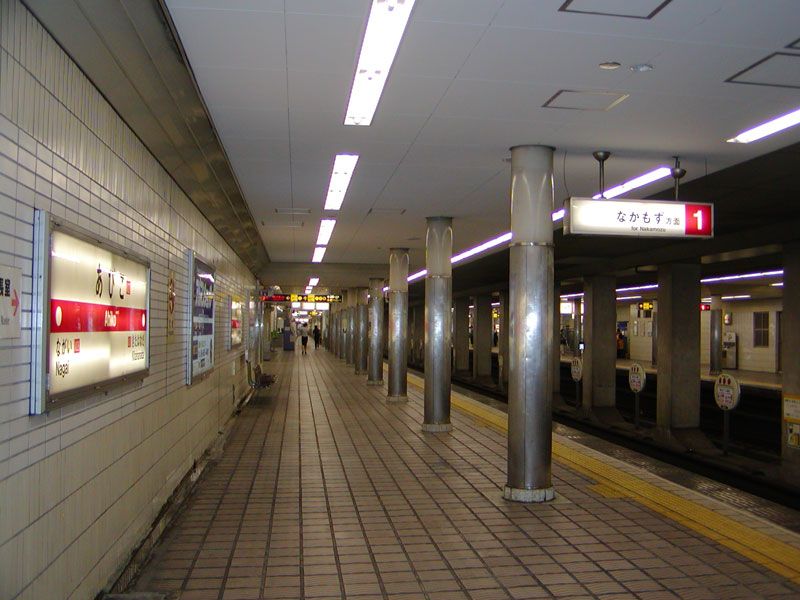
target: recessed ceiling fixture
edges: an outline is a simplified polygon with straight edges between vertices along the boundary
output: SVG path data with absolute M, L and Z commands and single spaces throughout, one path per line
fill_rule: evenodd
M 645 63 L 635 64 L 630 66 L 629 69 L 634 72 L 648 72 L 654 70 L 653 65 Z
M 598 64 L 599 68 L 603 70 L 614 70 L 618 69 L 621 65 L 621 63 L 614 61 L 608 61 Z
M 783 130 L 800 124 L 800 108 L 750 129 L 740 133 L 736 137 L 726 140 L 730 143 L 749 143 L 774 134 Z
M 358 155 L 344 154 L 338 154 L 335 159 L 330 180 L 329 187 L 324 208 L 327 210 L 339 210 L 342 204 L 359 157 Z
M 317 246 L 327 246 L 331 237 L 334 228 L 336 223 L 336 219 L 322 219 L 320 223 L 319 231 L 318 236 L 316 243 Z
M 310 287 L 314 287 L 318 285 L 320 277 L 312 277 L 309 279 L 308 286 Z
M 326 247 L 316 247 L 313 254 L 312 261 L 314 263 L 320 263 L 323 259 L 326 251 Z
M 293 215 L 310 214 L 312 209 L 308 208 L 304 208 L 284 207 L 275 208 L 275 213 L 285 215 Z
M 373 0 L 368 21 L 354 78 L 344 123 L 346 125 L 370 126 L 412 10 L 415 0 Z
M 621 184 L 606 191 L 602 196 L 607 199 L 614 198 L 634 189 L 638 188 L 672 175 L 672 171 L 670 167 L 662 166 Z M 592 199 L 600 199 L 602 194 L 595 194 Z

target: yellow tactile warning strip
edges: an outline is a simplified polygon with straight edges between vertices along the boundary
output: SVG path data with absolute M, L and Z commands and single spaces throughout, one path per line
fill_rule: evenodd
M 800 549 L 776 539 L 690 500 L 654 485 L 576 449 L 554 440 L 553 445 L 553 455 L 558 462 L 597 481 L 594 490 L 604 496 L 629 498 L 738 553 L 796 583 L 800 583 Z M 451 405 L 495 429 L 507 432 L 508 423 L 506 414 L 457 392 L 451 392 Z M 425 380 L 409 373 L 408 383 L 422 389 Z

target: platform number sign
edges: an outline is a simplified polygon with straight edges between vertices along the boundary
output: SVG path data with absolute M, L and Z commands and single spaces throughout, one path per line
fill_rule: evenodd
M 571 374 L 572 378 L 575 382 L 579 382 L 582 377 L 582 371 L 583 367 L 581 358 L 576 356 L 572 358 L 571 363 Z
M 711 205 L 705 204 L 698 205 L 696 204 L 687 204 L 685 210 L 686 214 L 685 223 L 685 234 L 689 236 L 711 237 L 712 233 L 712 218 Z
M 646 382 L 646 373 L 643 367 L 637 363 L 633 363 L 629 370 L 629 384 L 630 388 L 634 393 L 638 394 L 644 389 Z
M 714 391 L 715 400 L 718 407 L 724 411 L 729 411 L 735 409 L 738 405 L 740 398 L 740 387 L 738 382 L 732 375 L 725 373 L 721 373 L 717 378 L 715 382 Z

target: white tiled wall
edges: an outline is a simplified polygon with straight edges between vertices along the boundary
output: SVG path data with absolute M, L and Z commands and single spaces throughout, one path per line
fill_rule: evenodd
M 224 298 L 230 294 L 246 297 L 246 289 L 257 284 L 249 271 L 68 57 L 18 0 L 0 0 L 0 263 L 23 269 L 23 337 L 0 340 L 0 599 L 95 598 L 123 564 L 181 478 L 215 438 L 247 386 L 242 360 L 243 347 L 225 352 L 230 314 Z M 145 255 L 152 265 L 150 375 L 141 382 L 130 383 L 38 416 L 28 416 L 31 327 L 32 227 L 34 208 L 48 210 L 54 217 Z M 192 249 L 217 267 L 218 310 L 215 369 L 209 377 L 189 388 L 185 386 L 187 250 Z M 167 272 L 175 271 L 178 288 L 175 335 L 166 336 Z

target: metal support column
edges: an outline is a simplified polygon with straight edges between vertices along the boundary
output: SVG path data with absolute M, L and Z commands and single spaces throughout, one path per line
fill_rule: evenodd
M 717 375 L 722 371 L 722 353 L 723 349 L 722 336 L 723 315 L 721 295 L 711 295 L 710 325 L 710 374 Z
M 367 385 L 383 385 L 383 360 L 384 298 L 383 291 L 384 279 L 372 278 L 369 282 L 370 297 L 369 302 L 369 345 L 367 365 Z
M 389 327 L 388 402 L 402 402 L 407 401 L 407 339 L 408 317 L 408 283 L 409 257 L 407 248 L 392 248 L 390 252 L 389 309 Z
M 424 357 L 424 419 L 422 430 L 428 432 L 443 432 L 452 430 L 450 420 L 451 368 L 451 340 L 452 268 L 450 260 L 452 253 L 452 217 L 428 217 L 427 222 L 426 247 L 425 310 Z
M 542 502 L 554 499 L 551 471 L 552 418 L 551 414 L 552 396 L 551 353 L 545 350 L 551 348 L 553 333 L 554 252 L 552 223 L 553 199 L 553 148 L 541 146 L 519 146 L 512 148 L 511 177 L 511 231 L 509 296 L 510 300 L 510 351 L 508 405 L 508 456 L 507 483 L 504 489 L 504 499 L 522 502 Z
M 356 297 L 355 318 L 354 364 L 355 364 L 355 374 L 365 374 L 367 369 L 368 337 L 367 330 L 368 322 L 367 301 L 368 293 L 367 288 L 358 288 Z

